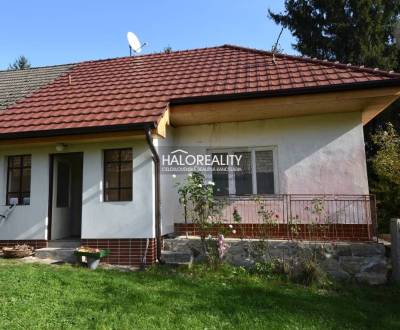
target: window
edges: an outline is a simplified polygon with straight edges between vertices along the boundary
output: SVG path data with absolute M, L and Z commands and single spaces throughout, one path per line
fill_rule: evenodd
M 235 181 L 235 195 L 248 195 L 253 193 L 252 175 L 251 152 L 235 152 L 234 155 L 240 158 L 240 171 L 234 171 Z
M 132 149 L 113 149 L 104 151 L 104 201 L 131 201 L 132 199 Z
M 256 174 L 257 194 L 274 194 L 274 181 L 273 158 L 273 150 L 261 150 L 259 151 L 255 151 L 255 164 L 256 162 L 255 168 Z
M 212 177 L 213 182 L 215 183 L 214 188 L 214 194 L 218 196 L 222 196 L 230 194 L 229 193 L 229 180 L 228 171 L 226 167 L 217 164 L 213 166 Z M 224 157 L 228 154 L 226 153 L 213 153 L 212 156 L 223 157 Z
M 213 166 L 212 179 L 215 183 L 214 190 L 216 195 L 240 195 L 263 194 L 275 194 L 274 157 L 273 150 L 264 148 L 248 148 L 245 150 L 235 149 L 218 152 L 213 152 L 211 156 L 234 156 L 234 159 L 240 159 L 239 165 L 235 164 L 227 169 L 221 172 L 221 166 Z
M 18 156 L 9 156 L 8 159 L 7 182 L 7 189 L 6 204 L 9 205 L 13 204 L 22 205 L 30 205 L 30 196 L 31 174 L 31 155 L 20 155 Z
M 56 206 L 59 207 L 69 207 L 70 201 L 70 166 L 69 164 L 65 162 L 60 161 L 58 162 L 57 171 L 57 193 Z

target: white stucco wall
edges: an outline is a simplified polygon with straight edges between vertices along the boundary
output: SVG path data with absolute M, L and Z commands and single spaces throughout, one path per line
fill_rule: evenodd
M 158 147 L 171 146 L 182 148 L 189 147 L 199 147 L 198 151 L 213 148 L 248 147 L 274 147 L 276 159 L 277 193 L 300 193 L 367 194 L 368 190 L 361 113 L 348 113 L 235 123 L 230 123 L 169 128 L 166 140 L 154 139 Z M 154 167 L 146 140 L 135 140 L 120 142 L 76 144 L 68 146 L 63 152 L 83 152 L 82 232 L 82 238 L 141 238 L 154 237 Z M 49 154 L 56 153 L 55 145 L 47 147 L 0 149 L 0 204 L 4 205 L 6 197 L 6 155 L 32 154 L 31 201 L 30 206 L 18 206 L 8 219 L 0 222 L 0 240 L 11 239 L 46 239 L 48 205 L 49 165 Z M 103 149 L 133 147 L 133 202 L 103 202 L 102 182 L 103 178 Z M 183 221 L 182 210 L 179 206 L 175 184 L 183 177 L 174 178 L 170 175 L 161 173 L 161 213 L 163 234 L 172 232 L 174 221 Z
M 176 206 L 177 191 L 175 187 L 176 180 L 171 177 L 173 176 L 160 173 L 160 207 L 161 227 L 161 231 L 162 235 L 170 233 L 174 231 L 174 221 L 170 220 L 175 218 L 176 210 L 177 204 Z M 167 133 L 165 139 L 153 139 L 153 143 L 155 146 L 158 153 L 161 154 L 163 148 L 167 148 L 176 145 L 175 140 L 175 130 L 177 130 L 170 126 L 167 129 Z
M 77 144 L 68 146 L 63 152 L 83 152 L 83 182 L 82 205 L 82 238 L 150 238 L 155 236 L 154 229 L 154 168 L 150 152 L 144 139 L 140 140 L 134 140 L 129 141 L 103 143 Z M 47 235 L 49 180 L 49 154 L 56 153 L 55 146 L 48 147 L 24 148 L 16 148 L 4 150 L 0 150 L 0 212 L 4 212 L 6 200 L 6 187 L 7 155 L 32 154 L 31 201 L 30 206 L 17 206 L 13 212 L 7 220 L 0 221 L 0 240 L 23 239 L 46 239 Z M 103 180 L 103 150 L 111 148 L 133 147 L 133 200 L 129 202 L 103 202 L 102 184 Z
M 0 240 L 17 239 L 15 240 L 30 239 L 46 239 L 46 233 L 48 213 L 49 159 L 48 152 L 37 150 L 33 153 L 31 149 L 17 148 L 10 150 L 0 152 L 0 203 L 1 207 L 0 212 L 4 213 L 6 201 L 7 167 L 7 155 L 29 154 L 33 155 L 31 159 L 32 163 L 31 188 L 30 205 L 25 205 L 17 206 L 6 220 L 0 220 Z
M 170 140 L 174 147 L 185 149 L 185 147 L 198 147 L 197 152 L 204 151 L 214 148 L 247 147 L 274 147 L 276 160 L 276 193 L 287 194 L 369 194 L 366 166 L 363 130 L 360 113 L 347 113 L 345 114 L 332 114 L 281 119 L 273 119 L 247 122 L 178 127 L 171 132 L 175 138 Z M 177 193 L 173 183 L 182 181 L 183 177 L 178 175 L 176 179 L 172 179 L 171 175 L 164 174 L 161 176 L 164 187 L 163 203 L 170 208 L 168 216 L 163 219 L 165 228 L 170 228 L 173 221 L 183 221 L 182 211 L 177 200 Z M 171 218 L 171 210 L 175 211 Z
M 133 150 L 133 200 L 130 202 L 103 202 L 102 182 L 103 178 L 103 156 L 102 149 L 111 147 L 111 145 L 97 144 L 88 145 L 84 150 L 83 171 L 83 191 L 82 214 L 82 238 L 150 238 L 155 237 L 154 224 L 154 165 L 146 141 L 143 140 L 132 143 L 117 144 L 119 148 L 132 146 Z

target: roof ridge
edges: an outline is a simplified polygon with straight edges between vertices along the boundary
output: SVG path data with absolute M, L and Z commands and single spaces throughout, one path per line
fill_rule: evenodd
M 86 63 L 103 62 L 121 59 L 150 57 L 163 55 L 167 56 L 173 54 L 193 52 L 204 50 L 223 48 L 227 48 L 256 53 L 264 55 L 273 56 L 274 53 L 271 51 L 248 47 L 230 44 L 224 44 L 215 46 L 192 48 L 193 49 L 174 50 L 168 53 L 161 51 L 152 53 L 133 56 L 124 56 L 100 59 L 86 60 L 61 64 L 33 67 L 23 70 L 0 70 L 0 73 L 21 71 L 25 71 L 25 72 L 33 70 L 51 68 L 55 68 L 65 66 L 74 66 Z M 343 68 L 351 69 L 357 71 L 371 73 L 377 75 L 384 75 L 388 77 L 400 77 L 400 72 L 388 71 L 375 68 L 360 66 L 325 60 L 298 55 L 285 54 L 276 52 L 274 57 L 292 59 L 309 63 L 319 64 L 330 67 Z
M 314 58 L 298 55 L 294 55 L 279 53 L 275 53 L 276 58 L 277 57 L 293 59 L 309 63 L 316 63 L 327 66 L 339 68 L 345 68 L 352 69 L 356 71 L 365 72 L 375 74 L 381 74 L 390 77 L 400 77 L 400 72 L 387 71 L 380 69 L 368 67 L 352 65 L 339 62 L 335 62 Z M 222 47 L 230 48 L 262 54 L 271 56 L 275 55 L 272 51 L 262 50 L 254 48 L 247 47 L 229 44 L 224 44 Z
M 62 64 L 48 65 L 32 67 L 25 69 L 20 70 L 18 69 L 2 69 L 1 68 L 0 73 L 7 73 L 5 72 L 14 73 L 22 73 L 37 70 L 49 68 L 54 68 L 67 66 L 71 66 L 79 64 L 81 62 L 77 62 L 73 63 L 66 63 Z
M 224 47 L 224 45 L 217 45 L 219 46 L 201 47 L 197 48 L 193 48 L 178 50 L 174 50 L 168 53 L 162 51 L 145 54 L 128 56 L 124 56 L 109 58 L 99 59 L 80 61 L 82 62 L 71 63 L 74 64 L 79 64 L 88 63 L 99 62 L 110 61 L 119 59 L 140 58 L 155 56 L 163 55 L 164 56 L 168 56 L 172 54 L 183 53 L 193 52 L 203 50 L 215 49 Z
M 156 52 L 145 54 L 130 56 L 129 55 L 125 56 L 120 56 L 107 58 L 93 59 L 74 62 L 60 64 L 31 67 L 27 69 L 21 70 L 12 70 L 6 69 L 0 70 L 0 73 L 7 72 L 21 72 L 25 71 L 26 72 L 31 70 L 40 69 L 51 68 L 65 66 L 72 66 L 81 64 L 85 63 L 102 62 L 122 59 L 135 58 L 140 58 L 161 55 L 167 56 L 171 54 L 182 53 L 192 52 L 196 51 L 220 48 L 224 47 L 224 45 L 218 45 L 216 46 L 192 48 L 178 50 L 174 50 L 168 53 L 166 53 L 163 51 Z

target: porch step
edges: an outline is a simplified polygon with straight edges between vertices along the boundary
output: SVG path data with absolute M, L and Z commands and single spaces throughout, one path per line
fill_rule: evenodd
M 35 253 L 35 257 L 42 259 L 51 259 L 68 263 L 76 263 L 77 259 L 75 255 L 74 254 L 75 248 L 61 248 L 47 247 L 49 248 L 44 248 L 36 250 Z
M 48 247 L 51 248 L 76 248 L 80 246 L 81 245 L 81 241 L 80 240 L 76 240 L 70 239 L 72 240 L 66 239 L 64 240 L 52 240 L 48 241 Z
M 190 268 L 192 266 L 193 262 L 193 254 L 188 252 L 182 252 L 166 251 L 162 251 L 161 254 L 161 259 L 165 264 L 175 266 L 179 266 L 184 265 Z

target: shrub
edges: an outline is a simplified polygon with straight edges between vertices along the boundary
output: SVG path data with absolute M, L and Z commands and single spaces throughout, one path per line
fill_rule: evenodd
M 278 258 L 274 258 L 267 261 L 261 262 L 257 262 L 253 267 L 249 269 L 249 273 L 259 275 L 268 279 L 273 278 L 279 276 L 287 276 L 288 274 L 288 269 L 287 265 L 283 260 Z
M 299 256 L 286 259 L 274 258 L 261 262 L 257 262 L 253 267 L 249 269 L 249 273 L 261 276 L 268 279 L 276 277 L 284 278 L 289 281 L 307 286 L 312 286 L 312 285 L 320 287 L 329 285 L 330 283 L 327 275 L 319 265 L 316 259 L 312 258 L 304 258 L 304 256 Z
M 189 174 L 184 183 L 177 183 L 179 199 L 180 204 L 184 207 L 185 221 L 186 223 L 187 217 L 199 228 L 203 252 L 210 263 L 216 265 L 222 258 L 226 249 L 222 233 L 218 233 L 215 239 L 207 233 L 215 228 L 223 228 L 219 225 L 222 223 L 221 216 L 222 203 L 214 197 L 214 183 L 210 181 L 206 183 L 204 175 L 198 172 L 194 172 Z
M 292 282 L 297 283 L 308 286 L 314 285 L 319 286 L 325 286 L 331 283 L 329 280 L 326 273 L 322 270 L 317 261 L 313 259 L 298 259 L 296 266 L 289 267 L 290 271 L 289 274 L 289 278 Z
M 369 161 L 372 170 L 371 191 L 377 196 L 379 228 L 379 232 L 388 232 L 391 218 L 400 216 L 398 206 L 400 202 L 400 136 L 391 123 L 388 123 L 385 128 L 381 128 L 371 137 L 376 151 L 374 155 Z

